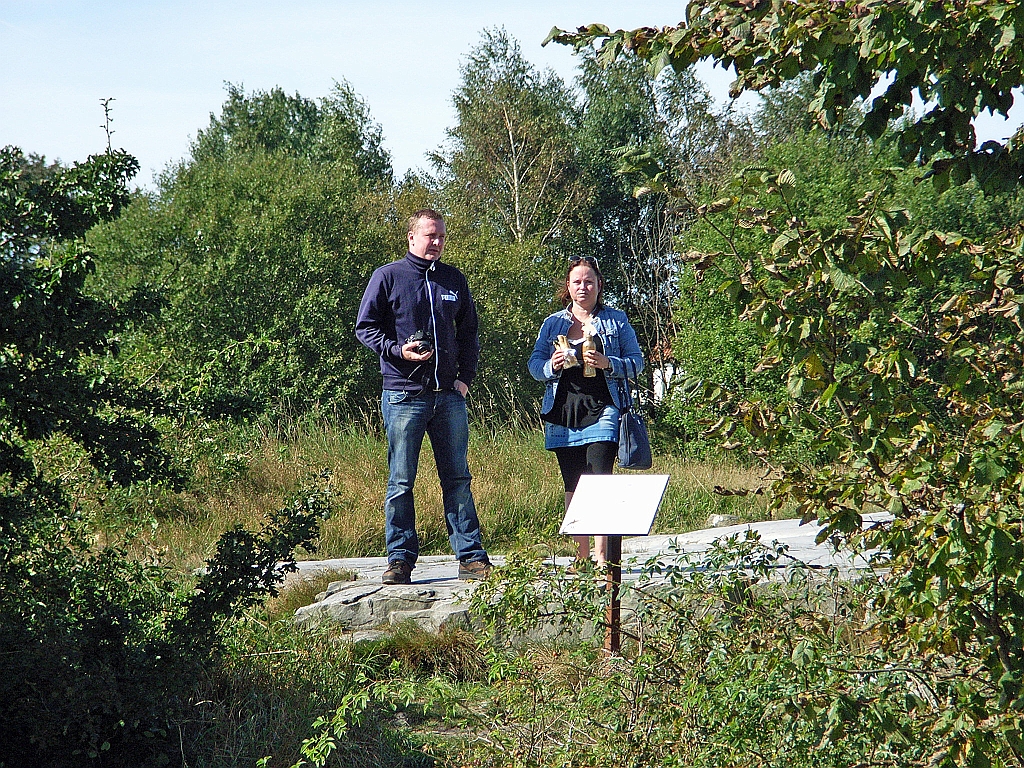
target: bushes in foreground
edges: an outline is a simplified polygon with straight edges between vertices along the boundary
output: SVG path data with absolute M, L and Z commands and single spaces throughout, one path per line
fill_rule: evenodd
M 118 376 L 111 363 L 118 353 L 117 335 L 140 307 L 120 307 L 84 294 L 83 285 L 94 264 L 81 237 L 97 220 L 114 216 L 127 200 L 125 186 L 138 164 L 124 152 L 109 152 L 68 168 L 50 166 L 11 147 L 0 150 L 0 334 L 0 581 L 0 737 L 2 766 L 71 765 L 162 765 L 182 761 L 180 727 L 186 720 L 195 681 L 219 653 L 224 623 L 274 589 L 280 561 L 288 561 L 297 546 L 311 547 L 320 513 L 317 494 L 306 494 L 271 516 L 256 532 L 237 527 L 222 535 L 205 573 L 193 581 L 97 540 L 88 514 L 69 498 L 67 477 L 86 473 L 105 489 L 124 489 L 141 482 L 159 482 L 176 489 L 182 481 L 155 425 L 163 406 L 155 392 Z M 50 457 L 75 456 L 70 472 L 53 465 Z
M 1013 732 L 998 721 L 978 719 L 978 705 L 993 692 L 971 657 L 952 654 L 917 654 L 914 637 L 879 607 L 881 576 L 868 571 L 855 580 L 834 570 L 818 570 L 790 558 L 784 547 L 752 536 L 724 541 L 701 556 L 647 562 L 640 581 L 626 590 L 640 605 L 623 627 L 628 640 L 623 657 L 608 658 L 590 644 L 534 644 L 481 651 L 484 674 L 461 679 L 450 673 L 367 679 L 359 701 L 350 700 L 318 721 L 301 754 L 313 765 L 343 765 L 348 735 L 370 722 L 398 725 L 440 765 L 509 766 L 839 766 L 1015 765 Z M 473 595 L 474 609 L 494 626 L 522 629 L 554 615 L 572 627 L 604 619 L 601 582 L 570 577 L 536 561 L 515 559 Z

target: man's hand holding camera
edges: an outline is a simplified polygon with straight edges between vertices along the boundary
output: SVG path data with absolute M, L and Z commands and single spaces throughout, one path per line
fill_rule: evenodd
M 430 359 L 434 350 L 433 344 L 424 331 L 420 330 L 408 338 L 402 347 L 402 355 L 404 359 L 413 362 L 423 362 Z
M 434 352 L 433 344 L 424 331 L 417 331 L 402 345 L 402 358 L 412 362 L 424 362 L 430 359 Z M 457 378 L 454 383 L 454 388 L 465 399 L 468 394 L 469 386 Z
M 402 346 L 402 357 L 406 360 L 414 362 L 423 362 L 430 359 L 433 354 L 433 349 L 428 347 L 425 351 L 421 351 L 423 342 L 417 341 L 408 342 Z

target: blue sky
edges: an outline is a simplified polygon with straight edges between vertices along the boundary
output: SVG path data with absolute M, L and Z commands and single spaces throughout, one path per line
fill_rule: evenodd
M 225 82 L 242 85 L 249 91 L 279 87 L 315 99 L 328 94 L 335 80 L 346 79 L 367 102 L 374 120 L 380 123 L 397 172 L 427 165 L 425 154 L 438 148 L 454 120 L 450 96 L 458 83 L 461 58 L 478 42 L 482 28 L 503 26 L 520 41 L 525 56 L 539 67 L 551 67 L 567 80 L 573 78 L 574 58 L 566 46 L 539 46 L 552 26 L 570 28 L 595 21 L 621 28 L 678 23 L 683 14 L 684 2 L 601 0 L 506 1 L 478 0 L 356 2 L 349 0 L 0 0 L 0 145 L 11 144 L 69 163 L 105 149 L 101 98 L 113 97 L 113 142 L 138 156 L 142 167 L 137 182 L 149 186 L 154 174 L 186 155 L 191 139 L 222 106 Z M 1024 115 L 1019 105 L 1010 122 L 987 119 L 978 131 L 986 138 L 1006 138 Z M 707 66 L 699 70 L 714 94 L 724 101 L 730 74 Z

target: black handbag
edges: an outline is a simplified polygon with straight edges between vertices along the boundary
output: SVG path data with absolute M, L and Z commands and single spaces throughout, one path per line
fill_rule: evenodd
M 624 382 L 626 406 L 620 415 L 618 449 L 618 464 L 621 469 L 645 470 L 652 468 L 652 456 L 647 427 L 643 417 L 632 410 L 633 399 L 628 376 Z M 631 361 L 626 360 L 627 364 L 631 365 Z

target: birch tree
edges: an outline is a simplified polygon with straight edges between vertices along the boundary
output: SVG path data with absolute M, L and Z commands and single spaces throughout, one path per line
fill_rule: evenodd
M 541 72 L 523 57 L 519 44 L 503 29 L 483 31 L 481 43 L 469 53 L 461 69 L 462 82 L 453 95 L 458 121 L 448 132 L 448 144 L 432 157 L 456 206 L 464 206 L 475 224 L 505 235 L 511 242 L 522 243 L 534 238 L 542 244 L 566 238 L 578 223 L 590 197 L 590 187 L 582 172 L 577 142 L 581 113 L 570 89 L 552 70 Z

